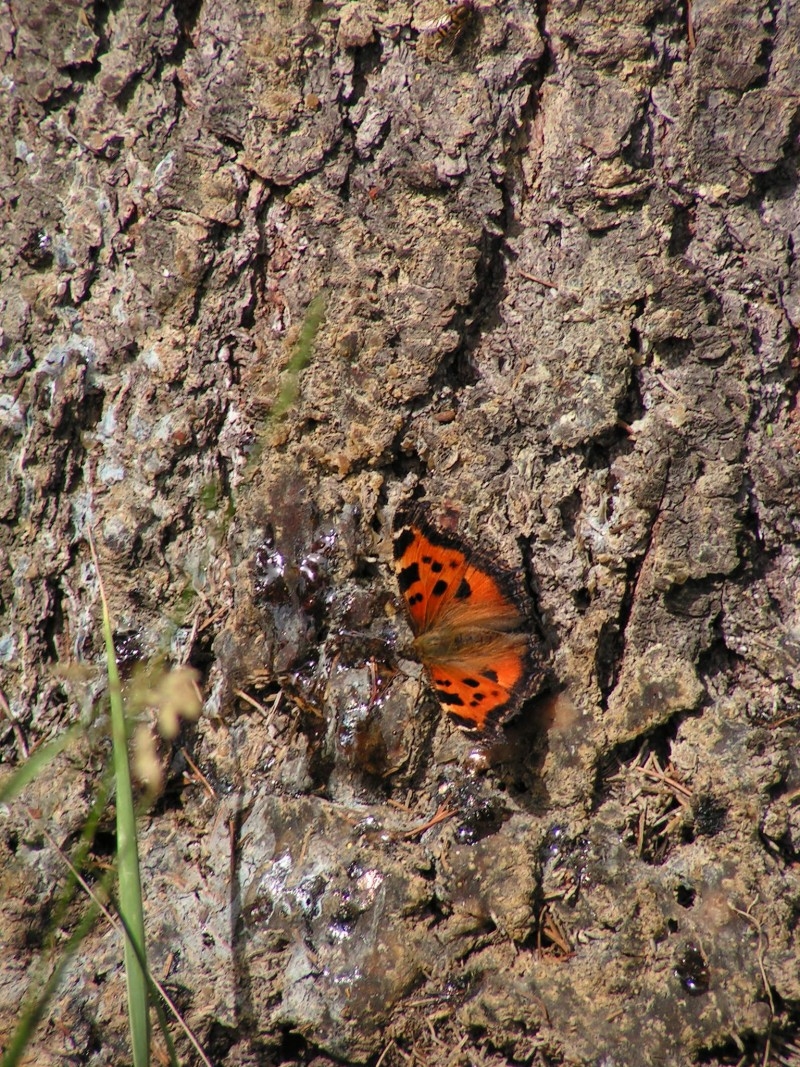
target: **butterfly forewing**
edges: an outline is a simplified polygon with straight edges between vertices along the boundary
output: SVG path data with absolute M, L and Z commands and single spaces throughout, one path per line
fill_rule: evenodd
M 416 636 L 428 630 L 461 589 L 467 563 L 466 557 L 449 545 L 447 540 L 432 530 L 422 516 L 402 516 L 402 524 L 397 530 L 394 541 L 394 553 L 399 587 L 404 597 Z
M 503 631 L 516 629 L 524 622 L 522 614 L 510 595 L 504 592 L 495 576 L 472 564 L 465 566 L 459 585 L 441 607 L 441 618 L 451 626 L 465 625 Z

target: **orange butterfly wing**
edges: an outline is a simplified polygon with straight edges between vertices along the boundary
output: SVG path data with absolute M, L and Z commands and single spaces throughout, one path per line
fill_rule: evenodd
M 419 505 L 395 515 L 394 554 L 398 584 L 406 602 L 415 639 L 415 650 L 429 674 L 443 709 L 463 727 L 483 732 L 511 716 L 527 696 L 535 665 L 531 638 L 519 630 L 526 622 L 521 586 L 510 573 L 431 525 L 423 508 Z

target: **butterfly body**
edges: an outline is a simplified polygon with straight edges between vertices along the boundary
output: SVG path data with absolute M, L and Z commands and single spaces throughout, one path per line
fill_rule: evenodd
M 434 528 L 422 506 L 416 505 L 395 515 L 394 554 L 398 583 L 406 604 L 414 637 L 414 652 L 425 667 L 444 710 L 463 728 L 484 732 L 510 718 L 528 694 L 536 662 L 530 636 L 525 630 L 528 620 L 522 583 L 510 572 L 480 552 L 463 544 L 457 536 Z
M 413 644 L 415 651 L 422 660 L 428 662 L 456 660 L 460 658 L 474 661 L 478 657 L 482 656 L 491 659 L 499 649 L 508 646 L 510 638 L 504 637 L 502 641 L 495 640 L 498 631 L 488 628 L 463 627 L 442 625 L 415 638 Z M 527 645 L 527 640 L 518 634 L 513 644 Z

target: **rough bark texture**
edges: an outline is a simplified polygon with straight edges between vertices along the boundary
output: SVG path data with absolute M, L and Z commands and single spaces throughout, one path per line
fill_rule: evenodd
M 690 9 L 665 0 L 477 4 L 456 34 L 430 31 L 447 7 L 399 2 L 52 2 L 17 0 L 0 5 L 5 134 L 0 147 L 2 351 L 0 541 L 1 758 L 8 766 L 82 717 L 87 733 L 0 815 L 0 1047 L 8 1041 L 67 870 L 51 842 L 73 849 L 107 758 L 98 588 L 86 538 L 93 529 L 123 659 L 198 667 L 205 714 L 162 751 L 168 786 L 140 824 L 151 960 L 215 1064 L 585 1064 L 800 1063 L 800 766 L 800 475 L 797 329 L 800 324 L 798 153 L 800 11 L 789 1 L 698 0 Z M 550 696 L 530 703 L 483 765 L 438 710 L 418 669 L 401 655 L 407 635 L 388 561 L 392 511 L 416 489 L 458 518 L 463 536 L 526 574 L 550 657 Z M 119 938 L 100 926 L 75 960 L 30 1054 L 36 1064 L 118 1064 L 128 1057 Z M 307 362 L 299 339 L 313 299 L 323 296 L 326 310 Z M 93 850 L 100 867 L 114 843 L 111 811 Z

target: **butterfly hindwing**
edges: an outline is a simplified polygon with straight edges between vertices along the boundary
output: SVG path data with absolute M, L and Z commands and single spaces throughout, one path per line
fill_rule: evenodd
M 520 630 L 526 622 L 522 589 L 511 573 L 461 542 L 455 535 L 440 531 L 429 522 L 426 511 L 419 505 L 395 515 L 394 556 L 399 587 L 406 603 L 415 639 L 415 650 L 429 674 L 443 709 L 462 726 L 482 732 L 512 715 L 526 695 L 533 668 L 531 638 Z
M 474 645 L 470 650 L 471 661 L 434 662 L 428 665 L 431 680 L 444 710 L 461 726 L 482 731 L 505 720 L 514 712 L 525 695 L 525 686 L 531 669 L 529 640 L 524 634 L 503 634 L 488 642 L 485 649 Z

